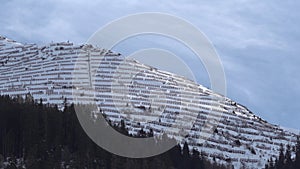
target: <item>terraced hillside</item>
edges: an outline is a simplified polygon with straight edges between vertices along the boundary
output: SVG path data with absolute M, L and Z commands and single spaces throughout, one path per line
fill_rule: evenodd
M 205 156 L 218 162 L 232 164 L 237 168 L 244 166 L 251 168 L 262 168 L 270 157 L 275 157 L 279 154 L 280 144 L 294 146 L 296 142 L 296 135 L 284 130 L 278 126 L 269 123 L 255 115 L 245 107 L 194 82 L 183 77 L 148 66 L 131 59 L 127 59 L 119 54 L 89 45 L 75 45 L 68 42 L 54 43 L 44 46 L 39 46 L 35 44 L 22 44 L 0 36 L 0 95 L 7 94 L 11 96 L 24 96 L 30 93 L 38 102 L 41 98 L 44 104 L 57 104 L 61 109 L 65 103 L 96 103 L 108 119 L 115 123 L 119 123 L 123 118 L 130 133 L 135 134 L 142 128 L 146 131 L 154 130 L 154 134 L 158 135 L 164 132 L 181 143 L 187 141 L 191 149 L 196 148 Z

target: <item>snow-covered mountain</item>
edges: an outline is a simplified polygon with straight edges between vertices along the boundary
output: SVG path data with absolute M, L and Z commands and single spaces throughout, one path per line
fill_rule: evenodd
M 22 44 L 0 36 L 0 95 L 23 96 L 29 93 L 38 101 L 42 99 L 43 103 L 56 104 L 61 107 L 66 103 L 89 103 L 94 102 L 101 108 L 102 112 L 111 121 L 117 123 L 123 118 L 130 133 L 135 134 L 142 128 L 148 132 L 151 128 L 157 135 L 163 131 L 180 142 L 187 141 L 191 149 L 196 147 L 203 155 L 220 163 L 230 163 L 239 168 L 246 166 L 250 168 L 263 168 L 269 157 L 276 157 L 279 153 L 280 145 L 295 145 L 297 135 L 270 123 L 257 116 L 245 107 L 194 82 L 183 77 L 148 66 L 131 59 L 127 59 L 119 54 L 89 45 L 75 45 L 69 42 L 51 43 L 45 46 L 39 46 L 35 44 Z

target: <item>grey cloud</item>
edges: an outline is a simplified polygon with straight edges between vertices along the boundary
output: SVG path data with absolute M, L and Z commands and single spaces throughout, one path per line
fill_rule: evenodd
M 271 122 L 295 128 L 300 128 L 296 120 L 300 118 L 298 99 L 300 99 L 300 90 L 299 86 L 300 80 L 299 56 L 300 20 L 300 1 L 289 1 L 269 0 L 265 1 L 251 0 L 213 1 L 160 1 L 156 0 L 136 1 L 69 1 L 65 0 L 61 1 L 56 0 L 52 1 L 16 1 L 3 1 L 0 7 L 0 34 L 22 42 L 34 42 L 42 44 L 52 41 L 64 41 L 68 40 L 78 43 L 84 43 L 92 33 L 110 21 L 129 14 L 154 11 L 170 13 L 188 20 L 205 33 L 215 46 L 224 64 L 228 85 L 228 96 L 247 106 L 252 110 Z M 196 74 L 200 74 L 196 79 L 201 83 L 209 87 L 209 81 L 206 76 L 202 65 L 194 60 L 193 54 L 182 48 L 178 48 L 178 44 L 174 43 L 163 44 L 164 41 L 154 42 L 140 37 L 141 45 L 126 43 L 122 47 L 126 48 L 124 52 L 130 54 L 133 50 L 145 47 L 160 47 L 165 48 L 182 57 Z

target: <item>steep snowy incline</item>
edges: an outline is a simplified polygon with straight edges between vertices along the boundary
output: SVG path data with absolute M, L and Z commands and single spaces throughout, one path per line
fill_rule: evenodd
M 231 164 L 238 168 L 245 166 L 252 168 L 263 168 L 268 159 L 278 155 L 281 144 L 295 145 L 297 135 L 267 122 L 254 114 L 245 107 L 194 82 L 183 77 L 148 66 L 131 59 L 127 59 L 119 54 L 107 50 L 94 47 L 90 45 L 74 45 L 68 42 L 54 43 L 44 46 L 40 46 L 33 44 L 21 44 L 0 36 L 0 95 L 8 94 L 13 97 L 31 94 L 37 102 L 42 99 L 43 103 L 55 104 L 62 108 L 65 103 L 96 103 L 106 117 L 114 123 L 119 123 L 123 118 L 130 133 L 135 134 L 142 129 L 146 131 L 153 130 L 158 135 L 163 132 L 174 138 L 181 143 L 187 141 L 191 149 L 196 147 L 203 155 L 222 163 Z

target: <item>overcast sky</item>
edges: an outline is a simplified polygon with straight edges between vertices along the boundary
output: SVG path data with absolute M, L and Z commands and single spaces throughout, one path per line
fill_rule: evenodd
M 292 128 L 300 128 L 300 55 L 300 1 L 258 0 L 204 1 L 197 0 L 193 1 L 172 1 L 150 0 L 139 1 L 135 0 L 119 1 L 105 0 L 101 1 L 51 0 L 35 1 L 29 0 L 23 1 L 3 0 L 0 6 L 0 35 L 25 43 L 47 44 L 52 41 L 71 41 L 78 44 L 84 43 L 97 30 L 111 21 L 123 16 L 140 12 L 161 12 L 171 14 L 183 18 L 193 24 L 205 34 L 211 40 L 217 51 L 224 66 L 227 82 L 227 96 L 232 99 L 246 106 L 256 114 L 272 123 Z M 197 81 L 206 86 L 210 85 L 209 80 L 201 63 L 197 65 L 190 60 L 192 53 L 183 47 L 178 47 L 178 42 L 172 42 L 165 44 L 160 43 L 170 41 L 169 38 L 161 41 L 156 37 L 145 36 L 128 40 L 114 49 L 127 55 L 142 48 L 157 47 L 169 50 L 178 55 L 188 64 L 196 75 Z

